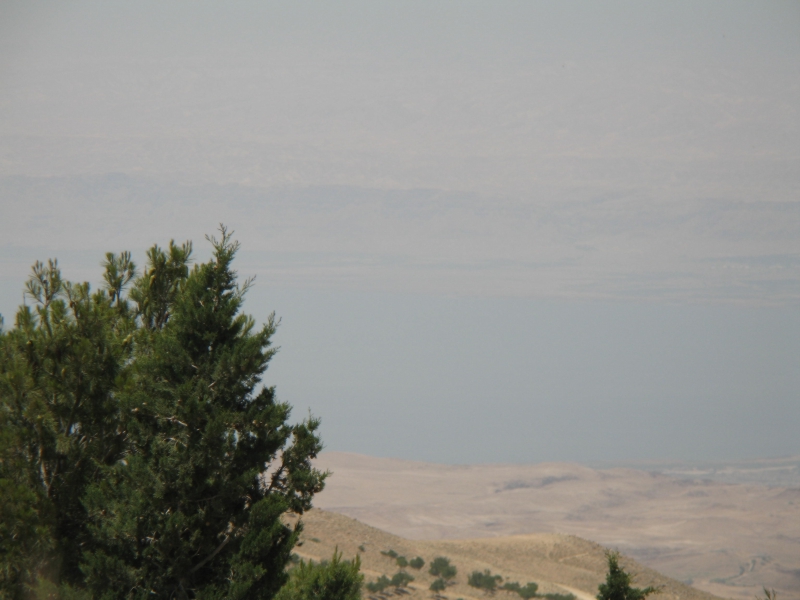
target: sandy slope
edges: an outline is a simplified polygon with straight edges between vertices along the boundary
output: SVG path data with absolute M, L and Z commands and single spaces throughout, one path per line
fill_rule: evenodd
M 604 580 L 606 565 L 603 548 L 597 544 L 572 536 L 548 533 L 466 540 L 409 540 L 366 525 L 343 515 L 315 509 L 303 517 L 304 524 L 303 545 L 296 550 L 301 556 L 318 560 L 330 557 L 337 547 L 348 558 L 359 554 L 367 581 L 373 580 L 383 574 L 390 576 L 399 570 L 395 562 L 380 553 L 391 549 L 409 559 L 420 555 L 428 563 L 437 556 L 447 556 L 458 569 L 455 585 L 447 589 L 444 594 L 448 599 L 485 600 L 486 594 L 466 584 L 467 575 L 474 570 L 488 569 L 503 576 L 505 581 L 538 582 L 541 592 L 573 593 L 581 600 L 594 600 L 598 584 Z M 664 589 L 658 600 L 713 600 L 714 596 L 669 579 L 629 559 L 624 559 L 625 568 L 637 575 L 637 585 L 662 585 Z M 435 595 L 427 589 L 434 578 L 428 574 L 426 567 L 421 570 L 407 569 L 416 579 L 410 586 L 411 597 L 429 599 Z M 518 595 L 507 592 L 498 592 L 493 596 L 498 600 L 519 600 Z
M 332 452 L 321 455 L 318 465 L 336 473 L 315 503 L 318 507 L 344 514 L 394 534 L 417 540 L 439 540 L 553 532 L 576 535 L 618 549 L 651 568 L 718 596 L 751 600 L 764 584 L 778 590 L 781 600 L 800 600 L 800 490 L 759 485 L 736 485 L 699 480 L 689 481 L 633 469 L 598 470 L 572 464 L 448 466 Z

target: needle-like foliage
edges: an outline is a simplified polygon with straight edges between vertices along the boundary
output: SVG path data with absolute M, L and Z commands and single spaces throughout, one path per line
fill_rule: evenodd
M 0 597 L 23 598 L 35 589 L 40 596 L 105 598 L 272 598 L 286 581 L 285 568 L 302 526 L 289 527 L 280 519 L 285 512 L 304 513 L 327 476 L 310 465 L 321 448 L 316 418 L 289 424 L 290 406 L 276 400 L 274 389 L 261 386 L 261 378 L 275 352 L 270 343 L 278 323 L 272 315 L 261 329 L 240 309 L 250 281 L 239 284 L 232 263 L 239 247 L 223 227 L 220 240 L 212 238 L 213 259 L 191 268 L 191 244 L 151 249 L 141 276 L 127 253 L 105 256 L 105 288 L 97 292 L 62 280 L 57 263 L 36 264 L 27 290 L 35 305 L 19 309 L 15 326 L 0 337 L 0 578 Z
M 606 581 L 598 586 L 597 600 L 643 600 L 650 595 L 659 592 L 660 588 L 656 587 L 636 588 L 632 586 L 633 578 L 619 563 L 619 553 L 608 551 L 606 555 L 608 566 Z

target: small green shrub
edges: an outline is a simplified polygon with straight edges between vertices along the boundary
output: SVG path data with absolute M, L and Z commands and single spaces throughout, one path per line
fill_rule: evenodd
M 407 567 L 409 563 L 405 556 L 397 556 L 396 561 L 397 565 L 401 568 L 403 568 Z
M 503 578 L 499 575 L 492 575 L 490 570 L 487 569 L 482 572 L 477 570 L 472 572 L 468 577 L 467 581 L 469 585 L 476 588 L 485 590 L 490 592 L 494 592 L 498 584 Z
M 353 561 L 342 560 L 342 553 L 334 552 L 332 559 L 318 564 L 301 560 L 290 572 L 288 582 L 276 593 L 275 600 L 315 600 L 321 598 L 328 600 L 360 600 L 361 595 L 360 590 L 364 578 L 360 573 L 360 560 L 357 556 Z
M 525 600 L 529 600 L 537 596 L 538 584 L 534 582 L 529 582 L 525 586 L 520 588 L 516 590 L 520 597 Z M 553 598 L 550 600 L 568 600 L 570 599 L 564 598 Z
M 565 594 L 555 593 L 549 593 L 539 597 L 549 600 L 576 600 L 576 596 L 570 593 Z
M 366 549 L 364 545 L 363 544 L 358 546 L 358 550 L 361 552 L 366 552 Z
M 381 554 L 390 558 L 395 559 L 398 557 L 398 553 L 391 549 L 390 549 L 386 551 L 381 551 Z
M 379 593 L 389 587 L 394 587 L 399 588 L 404 587 L 409 583 L 414 580 L 414 577 L 403 571 L 397 573 L 390 579 L 385 575 L 381 575 L 376 581 L 367 583 L 365 587 L 370 592 L 375 593 Z
M 392 586 L 397 587 L 405 587 L 409 583 L 414 580 L 414 577 L 407 573 L 403 571 L 398 571 L 392 578 L 390 582 Z
M 381 592 L 386 588 L 390 586 L 391 582 L 386 575 L 381 575 L 376 581 L 372 582 L 368 582 L 365 587 L 369 592 L 377 593 Z
M 455 566 L 451 565 L 448 558 L 439 556 L 433 560 L 429 569 L 429 574 L 440 577 L 446 580 L 452 579 L 457 574 L 457 570 Z
M 425 560 L 418 556 L 410 561 L 409 562 L 409 566 L 415 569 L 421 569 L 425 564 Z
M 447 586 L 446 581 L 440 577 L 433 581 L 429 588 L 431 591 L 438 592 L 445 590 Z
M 522 599 L 527 600 L 537 597 L 538 584 L 534 582 L 529 582 L 523 587 L 517 582 L 507 582 L 500 588 L 504 590 L 517 593 Z M 552 600 L 558 600 L 557 598 Z

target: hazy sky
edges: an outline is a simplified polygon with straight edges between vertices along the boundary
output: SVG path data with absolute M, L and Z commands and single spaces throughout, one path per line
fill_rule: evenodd
M 68 277 L 97 281 L 104 251 L 130 249 L 141 259 L 148 245 L 190 238 L 205 257 L 202 238 L 222 221 L 235 229 L 242 244 L 239 271 L 259 276 L 246 308 L 262 320 L 273 308 L 284 320 L 277 337 L 282 348 L 266 378 L 285 400 L 321 416 L 327 448 L 446 462 L 633 459 L 646 458 L 717 459 L 800 453 L 800 60 L 800 3 L 792 2 L 135 2 L 5 2 L 0 5 L 0 310 L 9 325 L 31 262 L 57 255 Z

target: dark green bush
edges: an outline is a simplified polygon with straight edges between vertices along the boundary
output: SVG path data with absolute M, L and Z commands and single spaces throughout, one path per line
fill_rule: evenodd
M 414 577 L 404 571 L 400 571 L 391 578 L 390 584 L 395 587 L 405 587 L 409 583 L 414 580 Z
M 409 563 L 405 556 L 397 556 L 396 561 L 397 565 L 401 568 L 403 568 L 407 567 Z
M 537 597 L 538 584 L 534 582 L 529 582 L 523 587 L 517 582 L 506 582 L 501 589 L 517 593 L 522 599 L 527 600 Z M 567 600 L 565 599 L 561 599 L 555 598 L 551 600 Z
M 429 574 L 440 577 L 446 580 L 452 579 L 457 574 L 457 570 L 455 566 L 451 565 L 448 558 L 439 556 L 433 560 L 429 569 Z
M 418 556 L 417 557 L 413 559 L 409 562 L 409 566 L 410 566 L 415 569 L 421 569 L 425 564 L 425 560 Z
M 438 592 L 445 590 L 447 586 L 447 584 L 443 578 L 440 577 L 433 581 L 429 588 L 431 591 Z
M 390 558 L 395 559 L 398 557 L 398 553 L 391 549 L 390 549 L 386 551 L 381 551 L 381 554 Z
M 482 572 L 477 570 L 472 572 L 468 577 L 467 581 L 469 585 L 476 588 L 485 590 L 490 592 L 494 592 L 498 584 L 503 578 L 499 575 L 492 575 L 489 569 Z
M 365 587 L 370 592 L 375 593 L 379 593 L 389 587 L 395 587 L 397 588 L 404 587 L 409 583 L 414 580 L 414 577 L 403 571 L 397 573 L 390 579 L 385 575 L 381 575 L 376 581 L 367 583 Z
M 576 597 L 572 594 L 549 593 L 539 597 L 549 600 L 576 600 Z M 627 600 L 624 597 L 623 600 Z
M 368 582 L 365 587 L 369 591 L 374 593 L 378 593 L 383 591 L 383 590 L 391 585 L 391 581 L 389 579 L 386 575 L 382 575 L 374 582 Z
M 528 600 L 537 596 L 538 584 L 534 582 L 529 582 L 523 587 L 516 589 L 517 593 L 525 600 Z M 567 598 L 553 598 L 550 600 L 570 600 Z

